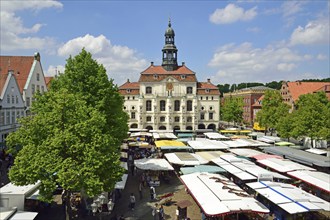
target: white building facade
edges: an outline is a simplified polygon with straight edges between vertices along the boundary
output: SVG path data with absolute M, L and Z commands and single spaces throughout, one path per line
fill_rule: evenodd
M 150 66 L 140 74 L 139 82 L 132 82 L 128 81 L 118 88 L 125 101 L 124 109 L 130 116 L 129 127 L 133 128 L 155 130 L 176 130 L 217 129 L 219 120 L 220 102 L 220 93 L 217 87 L 211 83 L 209 79 L 205 82 L 197 82 L 196 73 L 189 69 L 183 62 L 180 67 L 177 63 L 177 50 L 174 41 L 174 31 L 171 27 L 170 21 L 168 27 L 165 33 L 165 45 L 162 50 L 163 55 L 162 60 L 162 65 L 156 66 L 152 61 Z
M 41 93 L 47 92 L 47 88 L 43 71 L 40 60 L 40 54 L 37 53 L 33 56 L 1 56 L 0 63 L 0 143 L 4 143 L 7 135 L 11 132 L 15 131 L 19 126 L 17 119 L 30 114 L 29 110 L 34 100 L 34 94 L 38 91 Z

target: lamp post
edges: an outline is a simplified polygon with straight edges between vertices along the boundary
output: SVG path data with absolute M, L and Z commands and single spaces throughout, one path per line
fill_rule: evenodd
M 106 199 L 104 195 L 102 194 L 100 195 L 95 199 L 91 205 L 92 210 L 93 214 L 94 217 L 97 214 L 95 213 L 99 213 L 100 219 L 102 219 L 103 205 L 106 204 Z
M 110 215 L 113 209 L 114 205 L 113 201 L 111 200 L 113 199 L 109 199 L 109 202 L 107 203 L 108 211 L 109 216 Z

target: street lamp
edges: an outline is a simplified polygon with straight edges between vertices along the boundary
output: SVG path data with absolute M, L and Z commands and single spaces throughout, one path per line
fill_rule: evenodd
M 114 206 L 114 204 L 112 200 L 111 198 L 107 204 L 108 209 L 108 213 L 109 215 L 112 211 Z
M 92 210 L 94 217 L 98 211 L 100 214 L 100 218 L 102 218 L 101 213 L 102 215 L 103 208 L 103 204 L 107 203 L 106 202 L 106 199 L 104 195 L 102 194 L 100 195 L 95 199 L 91 205 Z

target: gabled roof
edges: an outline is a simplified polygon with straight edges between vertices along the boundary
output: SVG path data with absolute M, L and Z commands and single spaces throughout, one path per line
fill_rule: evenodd
M 168 71 L 161 66 L 156 66 L 152 64 L 147 69 L 142 72 L 141 73 L 140 77 L 139 82 L 157 82 L 161 81 L 170 76 L 181 82 L 197 82 L 197 79 L 194 72 L 188 68 L 184 65 L 180 66 L 175 70 L 171 71 Z
M 298 100 L 299 96 L 305 94 L 312 93 L 319 90 L 323 87 L 330 84 L 329 82 L 287 82 L 288 89 L 294 102 L 295 102 Z
M 251 106 L 256 107 L 261 107 L 262 105 L 262 100 L 264 99 L 264 95 L 263 95 Z
M 5 73 L 7 74 L 2 73 L 2 71 L 0 71 L 0 97 L 2 93 L 5 86 L 5 84 L 9 74 Z
M 13 71 L 15 76 L 21 93 L 22 93 L 27 80 L 34 61 L 34 56 L 0 56 L 0 72 L 4 74 L 6 74 L 11 70 Z
M 217 86 L 216 86 L 210 82 L 198 82 L 197 85 L 197 94 L 200 95 L 220 95 L 220 92 Z
M 48 89 L 50 85 L 50 82 L 55 78 L 52 76 L 47 76 L 49 77 L 45 77 L 45 82 Z
M 140 86 L 139 82 L 130 82 L 128 79 L 128 81 L 124 83 L 124 84 L 119 87 L 119 93 L 122 95 L 138 95 L 139 93 L 139 86 Z

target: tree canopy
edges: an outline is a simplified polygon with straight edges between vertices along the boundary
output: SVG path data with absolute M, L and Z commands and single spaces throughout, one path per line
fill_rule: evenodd
M 243 99 L 239 97 L 228 97 L 230 98 L 226 98 L 224 103 L 222 107 L 220 108 L 221 114 L 221 119 L 225 121 L 237 123 L 239 123 L 243 121 L 243 108 L 244 102 L 243 104 Z
M 291 133 L 292 136 L 301 137 L 306 136 L 312 138 L 310 139 L 319 140 L 317 139 L 329 140 L 330 138 L 330 103 L 327 98 L 325 92 L 317 92 L 319 93 L 301 95 L 297 103 L 295 113 L 293 116 L 294 120 L 293 121 L 294 127 Z
M 67 61 L 65 73 L 54 80 L 51 89 L 45 94 L 36 96 L 36 100 L 31 109 L 31 116 L 20 119 L 21 127 L 15 132 L 10 134 L 7 139 L 7 145 L 12 146 L 19 145 L 23 146 L 16 156 L 14 165 L 9 172 L 10 181 L 18 185 L 23 185 L 41 182 L 40 192 L 44 201 L 50 201 L 57 184 L 61 185 L 64 189 L 72 191 L 84 191 L 89 196 L 94 196 L 104 191 L 112 190 L 116 182 L 120 180 L 123 170 L 120 165 L 119 156 L 119 147 L 128 130 L 127 123 L 127 116 L 123 110 L 123 101 L 112 82 L 108 80 L 104 67 L 93 60 L 91 54 L 82 49 L 82 52 L 74 58 L 70 57 Z
M 282 98 L 279 91 L 275 90 L 267 90 L 265 93 L 264 98 L 262 101 L 262 108 L 257 114 L 257 121 L 259 122 L 260 126 L 264 127 L 267 129 L 272 128 L 276 128 L 279 119 L 284 117 L 288 114 L 289 108 L 289 106 L 282 101 Z

